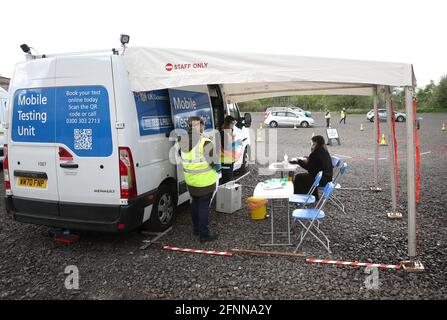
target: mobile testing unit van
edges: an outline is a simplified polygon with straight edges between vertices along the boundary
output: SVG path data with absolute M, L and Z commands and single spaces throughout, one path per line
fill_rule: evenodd
M 220 85 L 202 85 L 172 88 L 142 92 L 131 92 L 129 85 L 129 75 L 122 55 L 114 50 L 109 54 L 76 54 L 37 56 L 27 55 L 27 61 L 17 64 L 11 81 L 5 150 L 4 170 L 6 191 L 6 207 L 16 221 L 72 229 L 104 231 L 127 231 L 143 225 L 156 230 L 163 230 L 171 225 L 175 206 L 190 200 L 180 166 L 169 162 L 169 153 L 174 143 L 168 136 L 174 128 L 185 128 L 187 118 L 192 115 L 204 116 L 207 129 L 218 128 L 227 114 L 239 120 L 234 130 L 237 140 L 243 141 L 240 151 L 242 155 L 235 164 L 235 169 L 246 168 L 250 144 L 249 129 L 251 119 L 248 113 L 242 119 L 237 104 L 227 104 Z

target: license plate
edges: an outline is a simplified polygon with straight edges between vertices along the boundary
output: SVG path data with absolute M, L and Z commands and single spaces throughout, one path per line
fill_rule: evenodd
M 19 178 L 18 179 L 18 186 L 26 187 L 39 188 L 46 188 L 47 179 L 39 178 L 25 178 L 21 177 Z

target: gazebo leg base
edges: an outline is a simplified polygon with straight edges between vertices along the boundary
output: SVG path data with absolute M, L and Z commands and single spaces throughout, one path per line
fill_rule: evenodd
M 411 273 L 419 272 L 423 272 L 426 270 L 420 261 L 402 261 L 401 264 L 404 270 L 405 271 Z
M 402 219 L 402 214 L 399 212 L 388 212 L 387 215 L 389 219 Z
M 382 190 L 382 188 L 378 187 L 370 187 L 370 191 L 377 192 L 381 192 Z

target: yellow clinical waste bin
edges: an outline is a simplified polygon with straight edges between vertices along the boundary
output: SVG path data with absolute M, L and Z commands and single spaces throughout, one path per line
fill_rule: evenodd
M 256 220 L 261 220 L 266 218 L 266 206 L 268 202 L 268 200 L 267 199 L 251 197 L 247 199 L 247 203 L 250 210 L 251 218 L 251 219 Z

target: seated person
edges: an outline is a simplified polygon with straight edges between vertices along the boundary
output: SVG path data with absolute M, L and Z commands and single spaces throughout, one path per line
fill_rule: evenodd
M 333 173 L 333 169 L 331 157 L 326 147 L 324 138 L 320 135 L 318 135 L 311 138 L 311 152 L 308 157 L 304 157 L 295 161 L 290 161 L 290 163 L 299 165 L 309 172 L 307 173 L 301 173 L 296 175 L 294 181 L 294 194 L 307 194 L 312 186 L 316 176 L 319 171 L 323 172 L 322 178 L 320 181 L 319 186 L 324 187 L 328 182 L 332 181 Z M 318 188 L 316 188 L 313 194 L 318 202 L 319 199 Z

